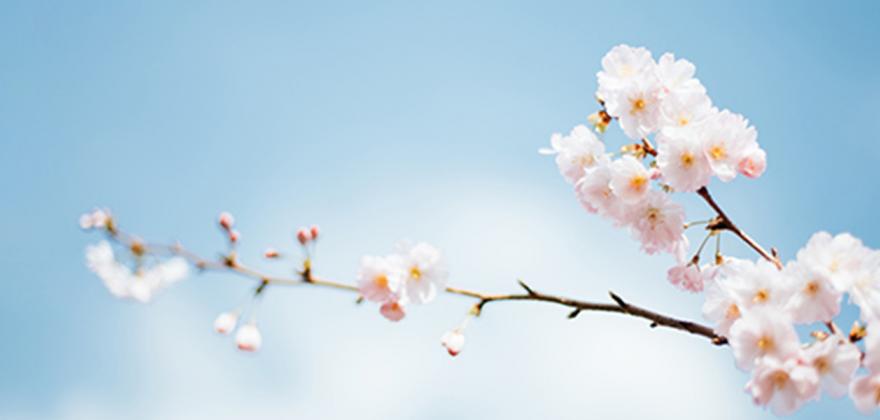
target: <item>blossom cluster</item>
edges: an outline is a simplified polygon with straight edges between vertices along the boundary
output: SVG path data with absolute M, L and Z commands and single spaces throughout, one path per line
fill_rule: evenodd
M 574 186 L 577 197 L 586 210 L 609 218 L 617 226 L 629 228 L 647 253 L 666 252 L 681 256 L 688 245 L 684 232 L 685 213 L 682 206 L 670 200 L 669 191 L 693 192 L 707 185 L 714 176 L 727 183 L 739 173 L 754 179 L 762 174 L 766 165 L 766 155 L 757 142 L 757 132 L 742 115 L 714 108 L 705 88 L 695 76 L 695 66 L 667 52 L 656 62 L 647 49 L 620 45 L 608 52 L 602 60 L 602 70 L 597 75 L 599 87 L 596 94 L 604 109 L 590 117 L 594 130 L 582 125 L 575 126 L 568 135 L 554 134 L 551 138 L 551 149 L 543 149 L 544 153 L 556 155 L 556 162 L 564 178 Z M 626 135 L 637 142 L 623 147 L 620 154 L 609 153 L 605 144 L 596 133 L 604 133 L 611 120 L 617 120 Z M 650 163 L 644 163 L 647 157 L 655 157 Z M 652 134 L 657 147 L 650 141 Z
M 691 63 L 667 53 L 655 62 L 648 49 L 619 45 L 605 55 L 598 77 L 597 97 L 604 109 L 588 118 L 594 129 L 579 124 L 567 135 L 553 134 L 549 154 L 554 154 L 562 176 L 575 187 L 576 196 L 586 210 L 611 219 L 615 225 L 629 228 L 647 253 L 662 251 L 674 254 L 679 262 L 666 273 L 671 284 L 692 292 L 705 292 L 704 317 L 712 322 L 716 333 L 729 341 L 737 367 L 752 373 L 746 389 L 758 405 L 770 407 L 775 414 L 786 415 L 824 393 L 837 398 L 849 393 L 857 408 L 868 415 L 880 405 L 880 251 L 871 250 L 850 234 L 831 235 L 822 231 L 814 235 L 793 261 L 784 266 L 765 254 L 757 262 L 724 256 L 717 249 L 714 263 L 699 265 L 702 246 L 689 258 L 684 209 L 670 199 L 671 192 L 698 192 L 715 177 L 726 183 L 740 174 L 753 179 L 762 175 L 766 166 L 766 155 L 757 142 L 757 132 L 743 116 L 713 106 Z M 615 119 L 628 137 L 638 142 L 623 147 L 618 155 L 609 152 L 600 136 Z M 861 321 L 848 336 L 833 323 L 840 313 L 844 295 L 860 309 Z M 815 333 L 803 344 L 797 329 L 819 325 L 830 330 Z M 707 239 L 722 233 L 710 225 Z
M 401 246 L 399 252 L 380 257 L 374 256 L 364 256 L 361 261 L 361 265 L 358 275 L 358 288 L 363 298 L 380 304 L 380 313 L 386 318 L 392 321 L 399 321 L 405 316 L 407 304 L 423 304 L 431 301 L 445 288 L 448 277 L 448 273 L 439 250 L 429 244 L 422 242 L 411 246 Z
M 708 286 L 703 311 L 706 318 L 715 323 L 717 332 L 728 337 L 737 366 L 753 374 L 746 388 L 758 405 L 769 405 L 776 414 L 787 414 L 796 410 L 805 402 L 818 399 L 822 391 L 833 397 L 840 397 L 849 392 L 858 409 L 868 415 L 880 404 L 880 305 L 880 251 L 869 249 L 850 234 L 831 235 L 820 231 L 797 254 L 797 258 L 780 270 L 765 260 L 751 261 L 727 257 L 706 279 Z M 844 295 L 860 309 L 862 325 L 867 325 L 867 333 L 858 325 L 854 336 L 845 335 L 832 322 L 840 313 Z M 797 325 L 811 326 L 815 324 L 832 326 L 830 333 L 814 334 L 810 341 L 802 344 L 796 329 Z M 854 341 L 863 336 L 866 342 L 865 361 L 861 363 L 862 351 Z M 854 377 L 860 366 L 865 368 L 867 375 Z

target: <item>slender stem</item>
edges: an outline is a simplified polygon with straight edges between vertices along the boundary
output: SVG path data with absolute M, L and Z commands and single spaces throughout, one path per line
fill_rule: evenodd
M 652 328 L 661 326 L 708 338 L 715 345 L 727 345 L 727 339 L 715 333 L 711 327 L 685 320 L 674 318 L 627 302 L 612 292 L 608 292 L 613 302 L 606 303 L 585 301 L 538 292 L 520 281 L 520 285 L 526 292 L 518 294 L 490 294 L 449 286 L 444 289 L 447 293 L 476 299 L 475 310 L 478 315 L 485 305 L 493 302 L 510 301 L 525 301 L 546 302 L 572 308 L 569 318 L 574 318 L 583 311 L 592 311 L 618 313 L 648 320 Z M 145 244 L 138 239 L 119 230 L 108 232 L 111 239 L 131 249 L 138 249 L 140 253 L 167 254 L 180 256 L 201 270 L 228 271 L 259 281 L 260 292 L 268 285 L 312 285 L 359 293 L 357 286 L 331 280 L 323 279 L 314 275 L 308 259 L 298 278 L 286 278 L 267 275 L 242 264 L 233 251 L 218 261 L 211 261 L 188 250 L 181 245 Z
M 778 269 L 782 269 L 783 265 L 777 256 L 767 251 L 734 223 L 715 201 L 709 192 L 707 187 L 704 186 L 697 191 L 697 194 L 704 199 L 711 208 L 716 212 L 718 216 L 707 228 L 717 230 L 728 230 L 738 237 L 755 251 L 762 257 L 775 265 Z

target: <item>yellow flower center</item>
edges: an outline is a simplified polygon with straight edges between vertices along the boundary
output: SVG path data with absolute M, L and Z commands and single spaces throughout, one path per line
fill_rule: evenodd
M 741 312 L 736 304 L 731 304 L 728 308 L 726 312 L 726 317 L 731 320 L 739 318 L 741 316 Z
M 758 348 L 765 353 L 772 350 L 775 344 L 772 338 L 764 336 L 758 340 L 757 345 Z
M 774 385 L 776 389 L 780 389 L 784 388 L 787 384 L 789 380 L 789 375 L 785 372 L 781 371 L 777 371 L 772 375 L 771 380 Z
M 693 154 L 689 152 L 686 152 L 682 154 L 680 158 L 682 166 L 686 168 L 689 168 L 693 166 L 695 160 Z
M 631 178 L 629 183 L 632 190 L 637 191 L 641 191 L 646 187 L 648 182 L 648 178 L 643 175 L 638 175 L 632 178 Z
M 725 158 L 727 154 L 726 150 L 723 146 L 719 145 L 716 145 L 711 148 L 710 147 L 709 153 L 710 157 L 715 160 L 719 160 Z
M 815 360 L 814 360 L 813 364 L 816 369 L 820 374 L 824 374 L 828 372 L 830 370 L 830 366 L 828 362 L 825 358 L 820 357 Z
M 589 154 L 585 155 L 583 155 L 577 158 L 577 163 L 582 166 L 591 166 L 594 164 L 595 160 L 593 156 Z
M 642 98 L 639 98 L 632 101 L 631 102 L 632 105 L 631 112 L 633 114 L 643 111 L 646 107 L 647 105 L 646 101 Z
M 819 282 L 815 280 L 808 282 L 804 290 L 809 296 L 814 296 L 819 292 L 820 288 Z
M 387 288 L 388 286 L 388 279 L 386 275 L 384 274 L 379 274 L 381 275 L 377 275 L 374 279 L 374 284 L 377 286 L 381 288 Z
M 682 126 L 686 126 L 688 123 L 689 125 L 689 119 L 685 117 L 681 117 L 678 122 L 679 125 Z
M 422 277 L 422 273 L 420 269 L 416 266 L 412 266 L 409 273 L 410 274 L 410 278 L 414 280 L 418 280 Z
M 763 303 L 767 301 L 769 299 L 770 295 L 768 290 L 764 288 L 762 288 L 757 291 L 753 299 L 754 304 L 755 303 Z

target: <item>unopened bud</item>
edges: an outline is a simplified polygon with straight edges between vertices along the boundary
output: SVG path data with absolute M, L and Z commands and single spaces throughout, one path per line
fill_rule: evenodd
M 235 327 L 237 323 L 238 318 L 238 314 L 235 312 L 226 312 L 221 314 L 214 320 L 214 330 L 218 333 L 226 335 L 230 333 Z
M 251 352 L 255 352 L 259 350 L 262 343 L 262 339 L 260 331 L 254 323 L 250 323 L 239 328 L 235 338 L 237 348 L 242 351 Z
M 264 253 L 264 257 L 267 258 L 277 258 L 281 255 L 278 251 L 273 248 L 267 248 Z
M 317 240 L 320 232 L 319 233 L 319 228 L 317 225 L 313 225 L 312 227 L 311 225 L 310 231 L 311 239 L 313 240 Z
M 298 241 L 301 245 L 305 245 L 312 239 L 311 235 L 311 231 L 305 228 L 300 228 L 297 232 L 296 236 Z
M 234 224 L 234 218 L 230 213 L 226 212 L 222 212 L 219 216 L 218 222 L 221 227 L 222 228 L 227 231 L 231 230 Z
M 452 356 L 456 356 L 460 353 L 463 348 L 465 341 L 465 337 L 457 328 L 444 334 L 441 339 L 441 343 L 446 349 L 448 353 Z
M 236 230 L 232 230 L 230 231 L 229 232 L 229 241 L 233 243 L 235 243 L 239 241 L 240 237 L 240 233 Z

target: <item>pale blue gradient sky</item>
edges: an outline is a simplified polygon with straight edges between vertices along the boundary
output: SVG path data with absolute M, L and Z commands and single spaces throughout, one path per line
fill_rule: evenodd
M 238 304 L 251 285 L 225 275 L 197 276 L 146 307 L 113 300 L 83 265 L 82 248 L 93 239 L 76 228 L 76 216 L 96 205 L 110 206 L 129 229 L 156 240 L 179 239 L 204 254 L 220 250 L 223 243 L 211 223 L 219 210 L 232 211 L 241 223 L 244 257 L 254 259 L 267 244 L 289 250 L 293 227 L 318 222 L 325 230 L 317 268 L 330 277 L 353 278 L 360 254 L 388 252 L 399 239 L 427 240 L 446 250 L 456 286 L 512 292 L 517 276 L 544 290 L 603 299 L 607 290 L 681 316 L 698 317 L 700 297 L 675 292 L 662 278 L 670 259 L 641 255 L 635 241 L 581 210 L 550 160 L 535 154 L 554 131 L 567 131 L 596 108 L 592 97 L 600 58 L 613 44 L 630 43 L 692 59 L 716 104 L 744 114 L 756 125 L 770 161 L 765 177 L 712 186 L 725 208 L 760 239 L 791 257 L 815 230 L 849 231 L 880 248 L 880 230 L 876 226 L 878 142 L 874 133 L 880 94 L 877 3 L 763 2 L 706 5 L 695 2 L 585 2 L 526 4 L 492 2 L 292 4 L 288 2 L 83 2 L 6 0 L 0 14 L 0 226 L 6 240 L 0 242 L 3 286 L 0 308 L 7 342 L 0 349 L 0 418 L 238 418 L 253 410 L 262 418 L 632 418 L 650 415 L 694 419 L 764 417 L 740 389 L 747 378 L 735 369 L 729 352 L 680 333 L 650 330 L 637 320 L 593 313 L 568 322 L 559 308 L 524 304 L 496 305 L 469 328 L 466 353 L 453 361 L 441 351 L 437 338 L 467 311 L 468 301 L 444 296 L 395 326 L 381 319 L 371 306 L 354 307 L 348 294 L 310 289 L 270 290 L 259 312 L 266 349 L 255 357 L 239 354 L 209 330 L 213 316 Z M 849 400 L 825 401 L 802 410 L 795 419 L 857 418 Z M 694 220 L 709 214 L 695 199 L 682 197 Z M 726 241 L 729 252 L 748 256 L 742 247 Z

